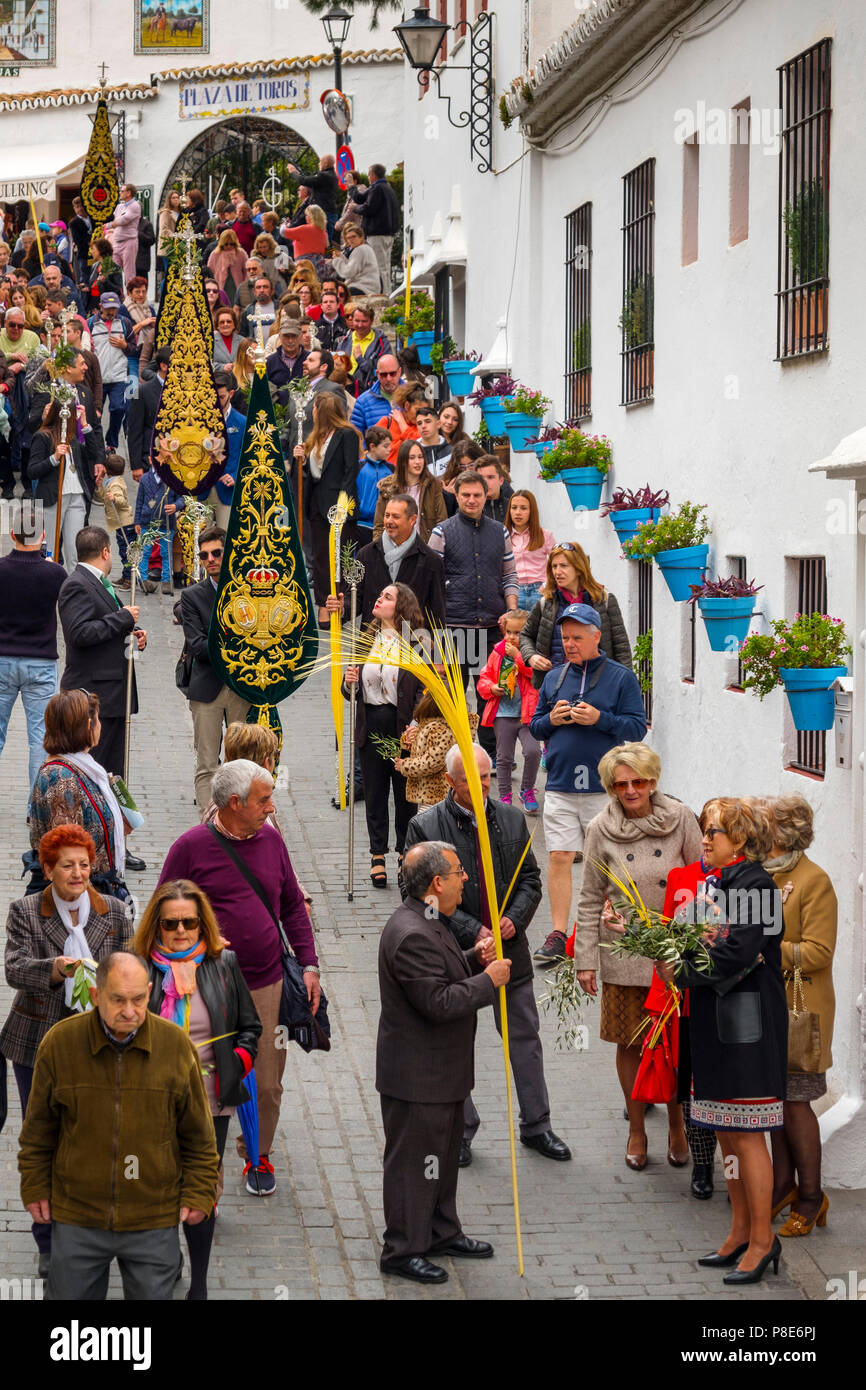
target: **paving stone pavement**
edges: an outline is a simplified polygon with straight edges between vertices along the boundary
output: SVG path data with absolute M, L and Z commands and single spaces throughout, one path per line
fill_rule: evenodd
M 432 1290 L 380 1275 L 382 1134 L 378 1098 L 373 1085 L 378 1002 L 376 958 L 380 929 L 397 902 L 394 855 L 389 856 L 390 889 L 378 892 L 369 885 L 363 807 L 356 807 L 355 899 L 349 904 L 345 892 L 347 816 L 330 808 L 334 759 L 327 675 L 314 676 L 281 710 L 285 733 L 284 769 L 275 798 L 296 870 L 313 897 L 316 935 L 333 1027 L 332 1053 L 307 1056 L 295 1047 L 289 1055 L 280 1129 L 273 1156 L 278 1186 L 271 1200 L 255 1200 L 243 1191 L 230 1132 L 225 1192 L 221 1201 L 209 1281 L 211 1299 L 566 1300 L 720 1299 L 765 1302 L 826 1298 L 826 1280 L 861 1268 L 866 1232 L 862 1195 L 832 1190 L 828 1227 L 805 1240 L 785 1241 L 780 1275 L 750 1290 L 723 1290 L 720 1274 L 698 1268 L 696 1258 L 719 1244 L 727 1229 L 727 1210 L 720 1168 L 714 1200 L 698 1204 L 688 1194 L 688 1172 L 667 1166 L 665 1112 L 659 1107 L 648 1118 L 650 1162 L 642 1174 L 630 1172 L 623 1162 L 627 1133 L 611 1047 L 598 1041 L 595 1005 L 587 1011 L 590 1039 L 586 1052 L 555 1053 L 555 1024 L 542 1019 L 554 1129 L 572 1146 L 572 1163 L 553 1163 L 518 1146 L 516 1154 L 526 1275 L 517 1277 L 501 1047 L 488 1011 L 479 1018 L 475 1099 L 484 1121 L 473 1147 L 473 1164 L 460 1175 L 459 1206 L 466 1233 L 494 1241 L 497 1257 L 490 1262 L 448 1261 L 450 1282 Z M 151 637 L 137 668 L 142 713 L 133 722 L 131 785 L 147 823 L 131 843 L 149 867 L 129 880 L 143 902 L 153 889 L 167 846 L 195 821 L 191 724 L 186 703 L 174 687 L 173 670 L 181 644 L 168 597 L 142 597 L 142 619 Z M 19 702 L 1 761 L 0 868 L 8 899 L 21 895 L 20 854 L 25 849 L 26 739 Z M 20 1114 L 10 1068 L 10 1114 L 0 1141 L 0 1274 L 32 1278 L 36 1267 L 28 1217 L 19 1204 L 15 1154 Z M 550 930 L 546 903 L 529 931 L 534 945 Z M 544 864 L 543 833 L 538 817 L 534 846 Z M 12 991 L 2 984 L 0 1018 L 7 1013 Z M 120 1282 L 113 1277 L 109 1297 L 121 1298 Z M 538 974 L 535 993 L 544 993 L 544 974 Z

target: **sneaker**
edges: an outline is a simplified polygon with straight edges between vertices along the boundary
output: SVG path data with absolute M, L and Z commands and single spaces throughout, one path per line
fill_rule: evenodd
M 273 1166 L 269 1162 L 266 1155 L 261 1155 L 258 1167 L 253 1167 L 251 1162 L 247 1162 L 242 1175 L 246 1180 L 245 1185 L 246 1189 L 250 1194 L 262 1197 L 272 1195 L 276 1186 Z
M 547 765 L 546 762 L 546 748 L 542 750 L 540 764 L 540 768 L 546 770 Z
M 499 800 L 501 804 L 511 805 L 513 800 L 511 793 L 508 793 L 499 795 Z
M 547 937 L 543 945 L 534 952 L 533 959 L 541 964 L 549 966 L 565 958 L 566 934 L 559 931 L 552 931 Z
M 520 791 L 520 800 L 522 803 L 525 811 L 529 814 L 537 814 L 538 810 L 538 804 L 535 793 L 535 789 L 531 787 Z

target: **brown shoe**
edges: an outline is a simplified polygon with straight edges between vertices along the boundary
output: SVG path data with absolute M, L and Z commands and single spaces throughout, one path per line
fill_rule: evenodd
M 151 594 L 155 592 L 158 586 L 155 580 L 145 579 L 147 580 L 140 581 L 137 587 L 143 590 L 146 594 Z
M 163 595 L 172 595 L 173 591 L 172 585 L 170 581 L 166 582 L 162 582 L 161 587 L 161 591 Z

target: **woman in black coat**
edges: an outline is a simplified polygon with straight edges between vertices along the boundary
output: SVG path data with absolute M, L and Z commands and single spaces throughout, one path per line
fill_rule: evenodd
M 374 738 L 399 738 L 413 720 L 413 712 L 423 687 L 411 673 L 398 667 L 388 653 L 396 654 L 409 632 L 414 640 L 427 641 L 423 616 L 413 591 L 406 584 L 391 583 L 382 590 L 373 609 L 373 620 L 366 631 L 374 642 L 363 665 L 347 667 L 342 692 L 348 698 L 351 686 L 359 688 L 355 708 L 355 741 L 363 774 L 364 801 L 371 853 L 371 881 L 377 888 L 388 885 L 384 858 L 388 851 L 389 823 L 389 791 L 393 791 L 395 823 L 395 846 L 401 863 L 407 827 L 417 808 L 405 798 L 406 779 L 394 766 L 394 758 L 383 756 Z
M 715 901 L 714 922 L 706 937 L 713 969 L 704 972 L 687 956 L 675 967 L 656 965 L 659 975 L 689 989 L 689 1035 L 691 1058 L 691 1124 L 715 1130 L 723 1152 L 731 1207 L 731 1230 L 719 1249 L 698 1262 L 705 1267 L 736 1267 L 723 1281 L 729 1285 L 759 1282 L 771 1261 L 777 1273 L 781 1247 L 771 1230 L 772 1162 L 764 1134 L 782 1127 L 786 1088 L 788 1015 L 781 965 L 783 922 L 781 897 L 772 878 L 760 864 L 771 848 L 768 828 L 749 805 L 732 797 L 709 801 L 702 814 L 703 862 L 707 869 L 707 896 Z
M 618 601 L 592 574 L 588 555 L 577 542 L 564 542 L 556 545 L 547 557 L 546 578 L 540 596 L 520 634 L 519 645 L 523 660 L 533 668 L 533 685 L 540 689 L 545 675 L 552 667 L 562 665 L 565 661 L 557 618 L 567 605 L 576 602 L 587 604 L 598 612 L 601 624 L 601 650 L 611 659 L 631 669 L 632 665 L 631 649 Z
M 234 953 L 227 949 L 207 896 L 187 879 L 164 882 L 153 894 L 136 933 L 132 949 L 149 962 L 152 987 L 148 1010 L 183 1027 L 196 1047 L 211 1110 L 218 1150 L 222 1160 L 231 1113 L 250 1097 L 244 1079 L 253 1067 L 262 1026 Z M 199 1224 L 183 1223 L 192 1267 L 189 1300 L 207 1299 L 207 1272 L 214 1232 L 214 1212 Z
M 344 492 L 357 503 L 356 488 L 362 436 L 348 421 L 343 400 L 331 391 L 323 390 L 313 396 L 313 428 L 306 440 L 295 447 L 296 467 L 303 467 L 303 514 L 309 530 L 313 555 L 313 578 L 314 596 L 319 608 L 319 626 L 327 625 L 329 616 L 325 606 L 330 590 L 329 550 L 330 542 L 329 510 L 336 505 L 340 493 Z M 349 521 L 343 530 L 343 542 L 358 539 L 355 524 Z

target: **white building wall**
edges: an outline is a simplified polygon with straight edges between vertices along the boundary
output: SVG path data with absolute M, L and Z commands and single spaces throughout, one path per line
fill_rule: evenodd
M 864 33 L 857 2 L 747 0 L 710 33 L 683 44 L 643 91 L 610 109 L 583 143 L 573 140 L 582 121 L 560 131 L 551 142 L 561 153 L 531 151 L 521 161 L 522 137 L 518 122 L 506 133 L 494 114 L 494 167 L 503 174 L 476 175 L 468 163 L 469 136 L 441 125 L 440 144 L 425 138 L 424 119 L 445 110 L 431 95 L 407 107 L 406 179 L 413 189 L 412 224 L 426 229 L 449 204 L 451 185 L 459 182 L 468 252 L 465 346 L 487 352 L 510 297 L 508 325 L 512 374 L 554 398 L 556 419 L 563 414 L 565 215 L 586 201 L 592 201 L 592 420 L 582 428 L 611 437 L 615 463 L 610 485 L 668 487 L 673 506 L 686 499 L 708 503 L 712 525 L 710 573 L 728 573 L 727 556 L 746 555 L 749 575 L 762 584 L 759 625 L 797 609 L 788 557 L 826 555 L 830 612 L 844 619 L 857 648 L 858 706 L 862 705 L 863 596 L 855 589 L 856 537 L 828 532 L 828 509 L 854 488 L 806 471 L 845 435 L 863 425 L 862 236 L 866 196 L 862 175 Z M 711 794 L 803 794 L 816 809 L 815 859 L 827 869 L 839 894 L 840 937 L 836 960 L 837 1015 L 831 1095 L 862 1096 L 862 873 L 863 718 L 857 717 L 854 769 L 834 768 L 834 735 L 828 735 L 828 772 L 823 782 L 784 769 L 795 743 L 783 693 L 764 700 L 727 690 L 734 663 L 710 650 L 699 619 L 695 683 L 682 683 L 686 607 L 674 603 L 659 572 L 654 573 L 654 724 L 649 738 L 663 758 L 664 788 L 698 808 Z M 778 158 L 755 145 L 750 150 L 750 237 L 732 248 L 728 244 L 730 147 L 701 144 L 698 260 L 681 266 L 683 149 L 673 136 L 680 108 L 730 108 L 749 96 L 753 110 L 778 106 L 778 66 L 826 36 L 832 36 L 829 352 L 789 364 L 775 362 Z M 622 176 L 651 156 L 655 158 L 655 399 L 627 410 L 620 405 L 620 316 L 622 287 Z M 513 482 L 536 491 L 544 521 L 560 538 L 575 537 L 590 551 L 594 571 L 621 600 L 632 640 L 637 630 L 637 566 L 621 558 L 613 527 L 596 513 L 575 517 L 562 484 L 538 482 L 534 455 L 514 455 Z M 522 5 L 496 15 L 497 96 L 520 71 Z M 453 73 L 442 84 L 464 94 L 469 75 Z
M 330 54 L 321 23 L 294 0 L 276 5 L 273 0 L 211 0 L 210 51 L 206 55 L 173 50 L 153 55 L 133 54 L 133 4 L 118 7 L 115 0 L 75 0 L 57 5 L 57 67 L 21 67 L 19 77 L 0 79 L 3 95 L 95 87 L 104 60 L 108 85 L 149 83 L 152 74 L 179 68 L 192 69 L 227 63 L 254 63 Z M 138 185 L 152 185 L 158 200 L 166 177 L 185 146 L 219 121 L 179 118 L 179 82 L 161 79 L 156 96 L 142 101 L 111 101 L 110 109 L 127 111 L 126 177 Z M 348 62 L 343 67 L 343 89 L 353 103 L 352 148 L 357 167 L 365 170 L 371 162 L 383 162 L 389 169 L 402 159 L 402 133 L 392 114 L 399 105 L 403 74 L 399 61 L 368 64 Z M 85 148 L 91 127 L 87 114 L 96 108 L 91 104 L 33 110 L 9 110 L 0 114 L 3 147 L 67 142 L 81 135 Z M 335 82 L 331 62 L 310 70 L 309 104 L 305 110 L 260 113 L 266 118 L 295 129 L 320 155 L 335 150 L 335 137 L 325 124 L 319 97 Z M 398 48 L 397 39 L 386 22 L 372 33 L 362 11 L 357 12 L 350 29 L 345 52 Z M 262 191 L 249 189 L 250 198 Z M 0 182 L 3 175 L 0 151 Z

